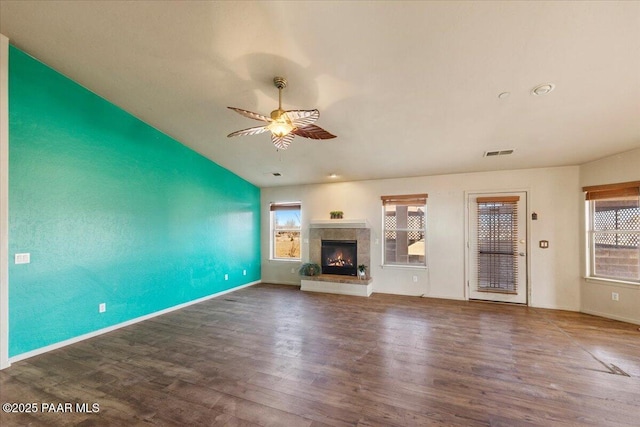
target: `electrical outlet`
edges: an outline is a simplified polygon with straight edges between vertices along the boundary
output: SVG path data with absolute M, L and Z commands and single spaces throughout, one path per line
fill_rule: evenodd
M 106 312 L 106 303 L 100 303 L 99 306 L 99 313 L 103 313 Z
M 416 283 L 418 282 L 418 276 L 414 275 L 413 278 L 413 282 Z
M 15 254 L 15 258 L 14 260 L 15 264 L 29 264 L 30 262 L 30 253 L 17 253 Z
M 242 273 L 244 277 L 245 276 L 247 275 L 247 272 L 245 268 Z
M 291 272 L 290 270 L 291 274 L 295 274 L 295 268 L 291 268 Z
M 619 301 L 619 294 L 616 292 L 612 292 L 611 295 L 611 299 L 614 301 Z
M 224 276 L 224 280 L 227 281 L 229 278 L 228 274 L 225 274 Z

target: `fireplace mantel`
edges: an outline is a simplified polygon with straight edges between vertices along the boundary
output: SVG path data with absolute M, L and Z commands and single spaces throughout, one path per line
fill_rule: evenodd
M 310 228 L 367 228 L 367 229 L 371 228 L 370 225 L 366 219 L 332 219 L 328 220 L 310 220 Z

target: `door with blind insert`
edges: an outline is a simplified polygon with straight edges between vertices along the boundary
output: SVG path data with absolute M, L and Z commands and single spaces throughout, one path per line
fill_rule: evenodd
M 527 271 L 526 192 L 508 193 L 482 194 L 468 194 L 469 239 L 468 244 L 468 291 L 469 299 L 527 304 Z

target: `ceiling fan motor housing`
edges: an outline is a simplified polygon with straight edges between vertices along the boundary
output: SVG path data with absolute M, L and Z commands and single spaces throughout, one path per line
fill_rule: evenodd
M 278 120 L 282 117 L 285 112 L 284 110 L 280 109 L 275 109 L 277 110 L 273 110 L 270 114 L 272 120 Z

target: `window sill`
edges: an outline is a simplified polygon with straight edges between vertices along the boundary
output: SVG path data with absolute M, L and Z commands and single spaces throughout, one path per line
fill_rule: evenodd
M 597 277 L 584 277 L 586 282 L 602 284 L 602 285 L 617 286 L 633 289 L 640 289 L 640 283 L 636 282 L 627 281 L 614 279 L 603 278 Z
M 380 266 L 383 269 L 397 269 L 418 270 L 427 270 L 429 266 L 417 265 L 412 265 L 390 264 L 384 264 Z

